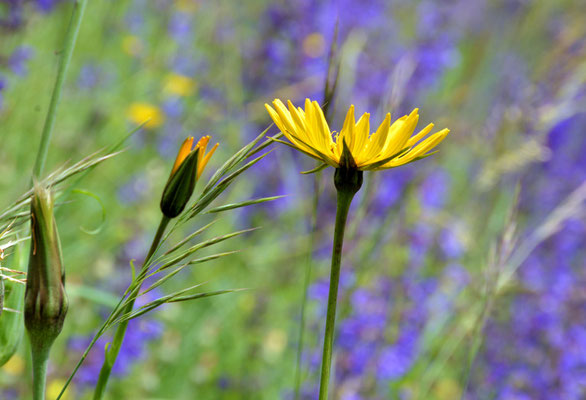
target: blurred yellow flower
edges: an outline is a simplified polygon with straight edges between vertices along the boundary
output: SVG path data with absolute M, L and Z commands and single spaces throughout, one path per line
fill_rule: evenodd
M 187 13 L 191 13 L 197 10 L 199 6 L 199 2 L 196 0 L 176 0 L 175 3 L 177 10 Z
M 22 374 L 24 370 L 25 364 L 23 359 L 17 354 L 11 357 L 2 367 L 1 370 L 11 375 L 17 376 Z
M 171 176 L 174 174 L 183 162 L 191 153 L 200 149 L 198 156 L 197 169 L 197 178 L 199 179 L 206 165 L 220 143 L 216 143 L 206 155 L 205 152 L 211 136 L 203 136 L 197 143 L 195 147 L 192 150 L 194 138 L 192 137 L 187 138 L 183 143 L 179 151 L 172 169 Z
M 62 389 L 66 382 L 65 380 L 60 379 L 56 379 L 48 383 L 46 391 L 46 397 L 52 399 L 56 399 L 60 394 Z M 67 389 L 61 398 L 61 400 L 68 400 L 72 399 L 71 392 L 72 392 L 70 384 Z
M 349 109 L 340 133 L 331 132 L 318 102 L 305 99 L 305 110 L 288 102 L 288 108 L 278 99 L 273 101 L 274 108 L 265 103 L 266 109 L 277 126 L 291 143 L 283 142 L 324 163 L 324 167 L 328 165 L 338 169 L 341 165 L 341 158 L 345 143 L 351 155 L 350 167 L 363 171 L 368 170 L 379 170 L 397 167 L 430 155 L 428 152 L 445 138 L 450 130 L 444 129 L 419 142 L 431 131 L 434 125 L 430 124 L 415 135 L 413 133 L 418 121 L 418 109 L 413 110 L 411 114 L 401 117 L 391 124 L 391 117 L 389 113 L 374 133 L 370 134 L 369 113 L 364 113 L 356 123 L 353 104 Z
M 143 45 L 141 40 L 139 37 L 132 35 L 128 35 L 123 38 L 122 43 L 122 47 L 125 52 L 129 55 L 136 56 L 141 53 L 143 49 Z
M 304 53 L 308 56 L 314 58 L 321 57 L 324 53 L 326 48 L 326 44 L 323 35 L 318 32 L 316 32 L 306 36 L 303 41 L 302 46 Z
M 445 378 L 438 381 L 435 386 L 434 391 L 435 395 L 438 400 L 449 400 L 459 398 L 461 397 L 462 388 L 460 386 L 457 381 L 449 378 Z
M 141 124 L 148 120 L 145 125 L 146 128 L 156 128 L 160 126 L 164 121 L 165 117 L 162 111 L 157 107 L 149 103 L 139 102 L 130 105 L 127 111 L 127 116 L 129 120 L 136 124 Z
M 168 94 L 180 96 L 187 96 L 191 95 L 196 91 L 197 85 L 195 81 L 191 78 L 183 75 L 177 74 L 169 74 L 166 79 L 164 87 L 164 91 Z
M 281 354 L 285 348 L 287 343 L 287 334 L 283 330 L 277 329 L 271 329 L 265 336 L 263 343 L 263 348 L 265 355 L 270 358 L 274 358 Z

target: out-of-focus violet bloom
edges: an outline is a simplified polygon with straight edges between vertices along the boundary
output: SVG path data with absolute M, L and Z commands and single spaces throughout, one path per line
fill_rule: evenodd
M 36 0 L 35 2 L 39 10 L 40 10 L 45 13 L 48 13 L 52 11 L 56 5 L 62 1 L 63 0 Z
M 380 180 L 372 200 L 370 207 L 373 213 L 378 216 L 386 215 L 390 207 L 394 206 L 402 197 L 406 188 L 413 176 L 413 170 L 407 167 L 387 172 L 376 176 Z
M 83 89 L 92 89 L 96 87 L 99 82 L 100 72 L 100 68 L 96 64 L 92 63 L 85 63 L 80 69 L 80 70 L 77 82 L 78 86 Z
M 450 178 L 447 172 L 439 168 L 428 175 L 420 186 L 420 197 L 422 206 L 426 210 L 434 211 L 442 208 L 447 201 L 450 187 Z
M 191 40 L 192 30 L 192 16 L 188 14 L 180 12 L 174 12 L 172 15 L 168 24 L 168 30 L 171 37 L 175 40 L 180 43 L 186 43 Z
M 399 338 L 396 344 L 388 347 L 383 350 L 378 360 L 377 376 L 379 379 L 393 381 L 401 378 L 411 368 L 415 356 L 417 337 L 410 337 L 404 336 Z
M 34 55 L 33 49 L 29 46 L 18 46 L 13 52 L 8 60 L 8 65 L 11 71 L 15 74 L 22 77 L 28 74 L 27 62 Z
M 130 178 L 130 180 L 121 186 L 118 191 L 118 197 L 121 202 L 127 204 L 131 204 L 136 202 L 140 200 L 142 196 L 146 195 L 150 186 L 147 178 L 141 174 Z
M 438 238 L 439 246 L 443 254 L 446 259 L 457 259 L 463 254 L 464 250 L 464 245 L 454 230 L 445 228 L 447 229 L 443 229 Z
M 146 351 L 148 343 L 159 338 L 162 334 L 162 326 L 159 322 L 143 317 L 142 318 L 130 320 L 122 349 L 112 370 L 112 374 L 119 377 L 127 375 L 134 364 L 142 360 L 146 357 Z M 105 345 L 113 339 L 107 337 L 100 337 L 90 352 L 84 363 L 76 375 L 74 380 L 77 386 L 83 388 L 90 388 L 96 384 L 103 361 Z M 82 353 L 90 342 L 92 337 L 72 337 L 69 341 L 69 347 L 71 351 Z

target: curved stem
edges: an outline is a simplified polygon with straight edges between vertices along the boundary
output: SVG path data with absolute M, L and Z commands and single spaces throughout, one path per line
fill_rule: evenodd
M 127 328 L 128 324 L 130 320 L 126 320 L 118 324 L 112 341 L 109 347 L 105 352 L 105 357 L 98 379 L 94 393 L 94 400 L 98 400 L 103 398 L 111 372 L 122 346 Z M 143 263 L 142 269 L 147 265 L 157 249 L 160 243 L 166 228 L 171 219 L 163 215 L 160 223 L 148 253 Z M 130 301 L 122 312 L 122 315 L 132 311 L 135 300 L 135 298 Z
M 57 75 L 42 133 L 41 140 L 33 169 L 33 178 L 40 179 L 43 171 L 48 151 L 49 144 L 55 121 L 57 107 L 61 97 L 61 93 L 64 85 L 65 77 L 73 52 L 81 24 L 87 0 L 76 0 L 73 5 L 73 10 L 65 40 L 65 44 Z
M 328 396 L 328 388 L 330 375 L 336 312 L 337 304 L 337 299 L 344 234 L 348 213 L 355 191 L 342 189 L 338 189 L 337 196 L 337 206 L 333 246 L 332 253 L 330 283 L 324 342 L 320 383 L 319 400 L 327 400 Z

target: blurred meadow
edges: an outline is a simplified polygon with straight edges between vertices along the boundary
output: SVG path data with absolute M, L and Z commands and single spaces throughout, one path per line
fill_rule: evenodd
M 218 167 L 272 123 L 263 105 L 277 98 L 300 104 L 307 98 L 323 102 L 332 42 L 339 71 L 332 104 L 332 130 L 340 130 L 348 107 L 354 103 L 357 113 L 369 112 L 376 127 L 389 111 L 395 119 L 419 107 L 420 128 L 433 121 L 437 129 L 450 128 L 451 132 L 432 157 L 396 169 L 364 173 L 364 184 L 350 210 L 341 275 L 330 399 L 342 400 L 423 399 L 575 400 L 586 399 L 586 10 L 583 0 L 427 0 L 317 1 L 89 0 L 67 75 L 47 160 L 47 174 L 115 144 L 145 122 L 123 145 L 124 150 L 70 183 L 67 197 L 58 197 L 56 213 L 64 259 L 69 308 L 62 331 L 52 349 L 47 381 L 47 399 L 55 399 L 92 338 L 132 280 L 131 261 L 144 259 L 160 218 L 159 199 L 179 147 L 185 137 L 208 135 L 219 146 L 196 187 L 195 197 Z M 312 175 L 299 174 L 315 167 L 315 161 L 277 142 L 269 154 L 242 174 L 210 206 L 281 195 L 277 200 L 218 213 L 202 213 L 179 228 L 186 235 L 217 219 L 201 240 L 249 228 L 259 228 L 204 249 L 197 257 L 237 250 L 234 254 L 187 268 L 158 288 L 137 300 L 138 304 L 197 283 L 203 291 L 246 289 L 194 301 L 166 304 L 131 321 L 108 387 L 106 399 L 293 399 L 305 272 L 311 267 L 301 363 L 301 400 L 317 399 L 335 206 L 332 167 Z M 70 0 L 0 0 L 0 210 L 4 210 L 30 188 L 31 174 L 72 9 Z M 0 399 L 31 399 L 30 347 L 22 331 L 17 353 L 0 369 Z M 62 399 L 91 399 L 112 329 L 99 339 Z M 0 236 L 4 267 L 26 272 L 27 254 L 20 255 Z M 0 318 L 0 331 L 6 326 L 6 310 Z

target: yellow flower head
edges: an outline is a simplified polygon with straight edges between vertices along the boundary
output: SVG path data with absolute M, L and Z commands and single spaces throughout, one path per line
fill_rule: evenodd
M 315 58 L 319 57 L 323 55 L 326 49 L 326 43 L 324 37 L 319 32 L 315 32 L 306 36 L 302 43 L 302 47 L 305 54 L 310 57 Z
M 125 52 L 130 55 L 135 56 L 139 55 L 142 51 L 144 46 L 140 38 L 132 35 L 124 36 L 122 43 L 122 47 Z
M 345 144 L 351 156 L 352 167 L 362 171 L 387 169 L 400 166 L 427 156 L 429 151 L 442 141 L 450 131 L 446 128 L 422 140 L 435 125 L 430 124 L 413 136 L 419 118 L 417 109 L 391 123 L 391 117 L 388 113 L 376 132 L 370 133 L 370 114 L 364 113 L 356 123 L 353 104 L 347 114 L 341 131 L 337 133 L 330 130 L 320 106 L 316 101 L 305 100 L 305 111 L 300 107 L 296 107 L 288 100 L 288 108 L 277 98 L 273 103 L 274 108 L 267 104 L 265 106 L 274 122 L 295 148 L 327 165 L 337 168 L 342 167 L 341 159 Z
M 189 96 L 193 94 L 197 88 L 196 82 L 191 78 L 187 76 L 182 75 L 173 73 L 167 76 L 166 81 L 164 87 L 164 91 L 170 95 L 183 96 Z
M 200 149 L 197 162 L 197 178 L 199 179 L 206 165 L 220 143 L 216 143 L 206 155 L 205 152 L 211 136 L 203 136 L 197 143 L 195 147 L 193 148 L 194 137 L 189 137 L 185 140 L 180 148 L 171 172 L 171 177 L 176 172 L 183 162 L 191 153 Z
M 145 123 L 145 128 L 156 128 L 160 126 L 164 122 L 165 118 L 164 113 L 157 107 L 148 103 L 138 102 L 131 104 L 127 111 L 127 118 L 131 121 L 136 124 L 140 124 Z

